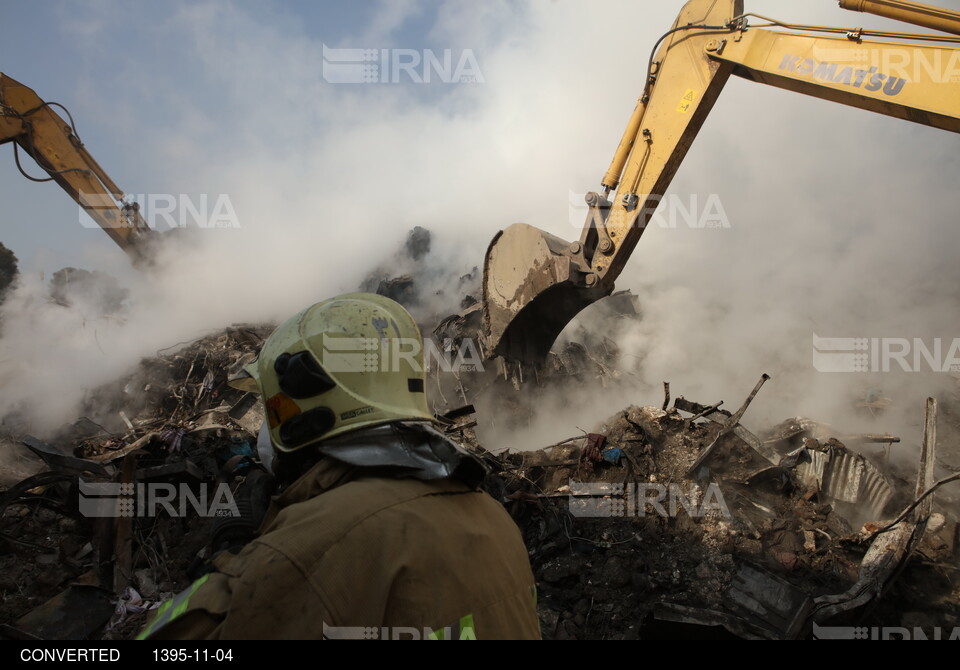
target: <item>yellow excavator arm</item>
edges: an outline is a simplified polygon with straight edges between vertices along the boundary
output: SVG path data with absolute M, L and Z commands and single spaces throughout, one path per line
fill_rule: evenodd
M 56 181 L 138 265 L 147 260 L 148 243 L 156 235 L 143 218 L 136 203 L 126 204 L 125 195 L 87 151 L 77 135 L 71 117 L 69 124 L 53 110 L 54 106 L 63 108 L 57 103 L 44 102 L 33 90 L 0 72 L 0 144 L 13 143 L 17 164 L 24 176 L 35 181 Z M 39 178 L 29 175 L 20 161 L 19 149 L 32 158 L 50 176 Z
M 601 186 L 603 193 L 588 193 L 588 216 L 579 241 L 570 243 L 526 224 L 514 224 L 496 236 L 487 251 L 484 268 L 483 335 L 488 351 L 509 359 L 535 363 L 543 359 L 566 324 L 584 307 L 611 293 L 618 277 L 730 75 L 949 131 L 960 132 L 960 38 L 930 34 L 897 33 L 786 24 L 756 15 L 743 14 L 743 0 L 692 0 L 683 7 L 674 26 L 661 38 L 649 63 L 645 86 Z M 960 13 L 902 0 L 840 0 L 844 8 L 878 14 L 930 28 L 960 34 Z M 757 27 L 748 23 L 750 16 L 765 22 Z

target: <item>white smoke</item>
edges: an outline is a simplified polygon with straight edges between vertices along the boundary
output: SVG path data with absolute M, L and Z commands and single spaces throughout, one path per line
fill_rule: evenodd
M 682 3 L 442 3 L 421 7 L 382 1 L 363 25 L 335 34 L 323 25 L 301 25 L 289 12 L 218 3 L 161 6 L 149 22 L 121 3 L 93 6 L 77 40 L 88 40 L 93 74 L 80 75 L 71 106 L 79 125 L 102 145 L 131 148 L 112 163 L 100 157 L 89 135 L 86 144 L 119 182 L 127 184 L 125 169 L 135 176 L 131 191 L 230 197 L 240 228 L 199 231 L 145 277 L 122 269 L 122 254 L 99 241 L 87 254 L 92 266 L 117 273 L 131 289 L 128 312 L 119 320 L 47 304 L 38 277 L 28 277 L 3 308 L 0 414 L 18 409 L 44 429 L 68 420 L 86 390 L 115 378 L 156 350 L 238 321 L 278 320 L 315 301 L 356 288 L 366 272 L 392 253 L 415 224 L 433 230 L 438 261 L 468 271 L 479 263 L 495 231 L 521 220 L 571 240 L 580 235 L 568 222 L 569 194 L 597 188 L 642 85 L 649 49 L 671 24 Z M 493 447 L 534 448 L 587 427 L 626 403 L 660 404 L 661 380 L 691 399 L 737 406 L 763 371 L 773 375 L 744 422 L 774 421 L 795 413 L 842 419 L 867 386 L 880 385 L 905 417 L 921 418 L 924 396 L 949 383 L 942 374 L 880 377 L 816 374 L 811 368 L 811 336 L 958 337 L 956 250 L 960 248 L 957 136 L 734 79 L 723 94 L 671 186 L 674 194 L 720 197 L 730 228 L 649 228 L 617 285 L 639 294 L 646 318 L 620 345 L 644 365 L 633 371 L 643 383 L 626 395 L 598 394 L 543 406 L 543 418 L 530 433 L 492 434 Z M 322 80 L 323 47 L 415 48 L 402 29 L 413 21 L 423 23 L 430 46 L 473 50 L 484 83 L 416 85 L 335 85 Z M 892 26 L 891 22 L 843 12 L 833 4 L 758 2 L 747 9 L 807 23 Z M 118 24 L 141 48 L 112 52 L 107 37 Z M 42 252 L 14 249 L 22 257 L 45 258 Z

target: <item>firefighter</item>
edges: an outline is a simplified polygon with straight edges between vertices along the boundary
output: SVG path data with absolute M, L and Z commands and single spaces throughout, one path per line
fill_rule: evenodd
M 438 430 L 426 402 L 422 339 L 412 316 L 396 302 L 373 294 L 349 294 L 315 304 L 282 323 L 265 342 L 258 358 L 245 369 L 249 377 L 233 384 L 260 392 L 267 415 L 261 435 L 270 442 L 275 457 L 272 468 L 282 486 L 266 515 L 257 537 L 238 554 L 224 553 L 215 562 L 215 569 L 159 608 L 140 639 L 294 639 L 349 638 L 452 639 L 539 638 L 534 580 L 520 531 L 501 505 L 478 487 L 486 472 L 482 463 Z

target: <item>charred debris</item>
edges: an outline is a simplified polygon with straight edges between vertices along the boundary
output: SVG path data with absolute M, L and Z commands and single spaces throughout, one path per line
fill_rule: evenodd
M 539 390 L 630 381 L 620 367 L 616 338 L 575 329 L 558 344 L 545 365 L 534 370 L 500 360 L 483 371 L 464 365 L 453 371 L 429 370 L 433 407 L 445 430 L 481 458 L 490 470 L 483 487 L 506 507 L 522 531 L 536 576 L 542 633 L 545 639 L 925 637 L 957 637 L 960 625 L 960 542 L 954 469 L 938 453 L 937 425 L 955 416 L 932 398 L 915 410 L 925 418 L 923 435 L 854 434 L 798 416 L 756 433 L 749 426 L 749 404 L 769 379 L 763 374 L 753 389 L 729 389 L 745 399 L 732 408 L 717 399 L 673 397 L 667 383 L 662 397 L 620 409 L 596 425 L 553 445 L 517 445 L 509 451 L 481 443 L 476 428 L 489 420 L 522 425 L 535 411 Z M 128 639 L 140 632 L 148 612 L 202 575 L 217 552 L 237 550 L 253 537 L 273 487 L 256 444 L 264 410 L 256 395 L 231 388 L 226 381 L 255 356 L 271 324 L 242 325 L 156 353 L 125 378 L 91 392 L 81 417 L 55 434 L 39 437 L 5 423 L 0 470 L 0 639 Z M 479 318 L 479 274 L 418 276 L 432 250 L 429 232 L 416 228 L 389 267 L 402 273 L 374 270 L 360 288 L 385 294 L 409 306 L 440 352 L 456 350 Z M 635 296 L 621 292 L 596 306 L 608 320 L 642 318 Z M 908 468 L 887 457 L 892 448 L 919 453 Z M 442 319 L 435 305 L 460 303 L 459 315 Z

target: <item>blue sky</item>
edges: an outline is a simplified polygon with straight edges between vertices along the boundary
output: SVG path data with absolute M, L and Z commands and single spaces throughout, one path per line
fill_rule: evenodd
M 332 131 L 325 122 L 338 96 L 334 86 L 321 87 L 320 46 L 435 49 L 439 52 L 453 45 L 436 31 L 437 1 L 401 6 L 392 3 L 282 2 L 191 3 L 177 2 L 0 2 L 0 70 L 34 89 L 42 98 L 64 103 L 73 114 L 81 137 L 92 154 L 127 193 L 212 193 L 209 183 L 196 175 L 216 173 L 216 163 L 244 161 L 247 148 L 303 146 L 303 140 Z M 10 146 L 4 146 L 0 191 L 8 205 L 2 214 L 1 240 L 16 250 L 26 269 L 51 271 L 64 264 L 87 265 L 101 258 L 106 241 L 93 230 L 78 229 L 72 206 L 55 185 L 33 185 L 14 172 Z M 441 86 L 401 86 L 403 94 L 422 100 L 444 96 Z M 188 163 L 204 162 L 206 170 L 188 171 L 178 160 Z M 268 108 L 282 106 L 272 118 Z M 351 118 L 340 116 L 339 122 L 350 124 Z M 503 18 L 513 18 L 509 7 Z
M 401 125 L 424 110 L 424 132 L 444 119 L 469 123 L 471 114 L 486 116 L 475 125 L 477 132 L 490 132 L 489 120 L 512 118 L 511 126 L 493 123 L 494 135 L 463 142 L 451 159 L 475 164 L 487 157 L 470 154 L 471 149 L 527 132 L 526 125 L 539 125 L 536 112 L 523 119 L 524 110 L 537 107 L 513 92 L 528 81 L 526 95 L 537 97 L 539 87 L 566 87 L 577 98 L 577 79 L 590 77 L 616 51 L 579 39 L 577 22 L 601 23 L 625 16 L 633 31 L 616 49 L 619 62 L 641 62 L 649 46 L 682 3 L 600 3 L 588 9 L 573 1 L 548 3 L 366 2 L 122 2 L 111 0 L 18 2 L 2 0 L 0 4 L 0 70 L 35 89 L 42 98 L 62 102 L 73 112 L 83 141 L 116 182 L 130 193 L 211 194 L 229 191 L 239 214 L 257 211 L 243 202 L 252 185 L 280 200 L 294 180 L 255 174 L 263 156 L 288 152 L 283 169 L 302 168 L 303 185 L 336 181 L 340 157 L 320 158 L 326 136 L 339 137 L 360 127 Z M 74 207 L 54 185 L 29 184 L 15 172 L 9 145 L 0 150 L 0 195 L 7 204 L 0 216 L 0 239 L 17 251 L 26 269 L 50 272 L 65 264 L 86 265 L 117 260 L 106 239 L 77 226 Z M 482 87 L 421 86 L 406 84 L 362 90 L 328 84 L 321 79 L 321 46 L 469 50 L 496 78 Z M 798 4 L 759 0 L 747 3 L 747 9 L 797 20 L 848 25 L 893 25 L 881 19 L 839 11 L 832 0 Z M 613 144 L 641 76 L 625 67 L 613 74 L 620 85 L 594 107 L 592 127 L 609 127 L 602 142 Z M 559 48 L 579 54 L 575 63 L 559 56 L 552 62 L 546 50 Z M 820 106 L 817 113 L 838 119 L 847 111 Z M 573 169 L 584 174 L 595 159 L 585 156 Z M 565 154 L 560 137 L 551 150 Z M 555 112 L 574 110 L 565 104 Z M 594 176 L 582 188 L 593 188 Z
M 571 214 L 570 202 L 598 186 L 643 84 L 643 66 L 654 42 L 673 22 L 682 1 L 548 0 L 537 2 L 159 2 L 0 0 L 0 70 L 70 109 L 88 150 L 127 193 L 230 196 L 240 229 L 203 230 L 159 276 L 140 276 L 102 231 L 81 227 L 74 203 L 54 184 L 31 184 L 16 172 L 10 146 L 0 148 L 0 240 L 15 250 L 32 283 L 13 304 L 23 310 L 22 330 L 9 326 L 0 347 L 0 366 L 15 363 L 34 385 L 14 375 L 0 394 L 0 407 L 61 397 L 63 414 L 83 390 L 111 378 L 151 351 L 233 322 L 282 318 L 310 303 L 356 287 L 368 269 L 387 258 L 414 224 L 434 230 L 436 261 L 466 271 L 478 264 L 495 232 L 521 220 L 568 239 L 578 238 L 581 220 Z M 733 383 L 750 388 L 763 367 L 797 397 L 781 398 L 792 414 L 836 406 L 837 396 L 823 378 L 809 379 L 810 336 L 960 335 L 958 294 L 960 136 L 734 79 L 730 81 L 670 188 L 684 202 L 718 196 L 732 225 L 725 230 L 648 229 L 617 286 L 641 293 L 649 316 L 635 347 L 645 363 L 642 379 L 656 389 L 664 379 L 690 388 L 689 397 L 719 398 Z M 357 85 L 330 84 L 322 77 L 323 47 L 471 51 L 484 82 Z M 92 315 L 37 309 L 39 278 L 67 265 L 110 271 L 131 287 L 135 305 L 124 324 L 104 323 Z M 841 11 L 834 0 L 746 0 L 747 10 L 805 23 L 894 28 L 892 21 Z M 941 4 L 960 11 L 960 0 L 940 0 Z

